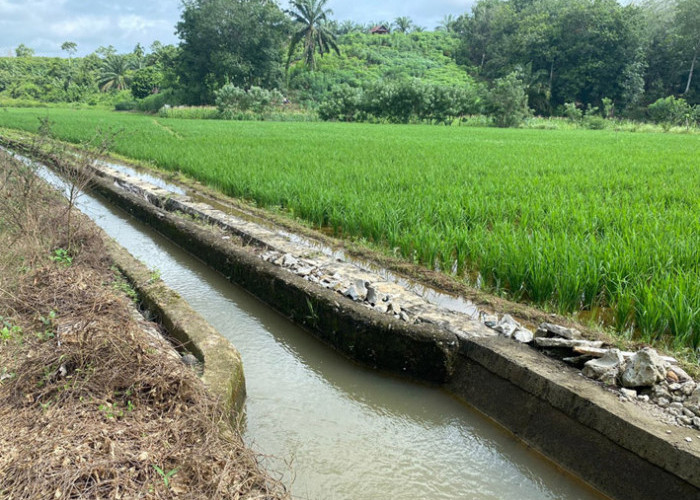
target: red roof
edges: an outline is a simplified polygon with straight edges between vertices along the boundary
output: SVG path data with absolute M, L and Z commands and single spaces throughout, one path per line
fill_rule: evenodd
M 388 34 L 390 31 L 387 27 L 383 25 L 379 25 L 372 28 L 371 27 L 370 33 L 373 34 Z

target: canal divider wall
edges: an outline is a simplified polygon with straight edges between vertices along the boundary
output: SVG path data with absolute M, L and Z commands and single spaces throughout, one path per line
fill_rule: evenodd
M 450 328 L 440 316 L 433 322 L 409 322 L 375 311 L 264 260 L 254 249 L 275 247 L 244 231 L 224 233 L 219 222 L 212 226 L 212 210 L 198 211 L 202 204 L 190 203 L 183 211 L 183 198 L 119 173 L 100 168 L 94 188 L 109 200 L 150 225 L 227 277 L 353 359 L 373 367 L 444 385 L 447 390 L 488 415 L 530 446 L 601 491 L 615 498 L 700 498 L 700 437 L 690 429 L 669 427 L 633 403 L 621 403 L 615 394 L 602 388 L 600 384 L 582 377 L 578 371 L 548 358 L 528 347 L 492 334 L 478 322 L 465 320 L 458 328 Z
M 109 257 L 135 290 L 143 307 L 160 322 L 167 332 L 203 364 L 202 380 L 209 390 L 221 399 L 232 414 L 237 413 L 242 407 L 246 394 L 243 364 L 239 353 L 232 344 L 203 319 L 184 299 L 158 279 L 153 279 L 153 273 L 142 263 L 122 247 L 105 235 L 103 235 Z

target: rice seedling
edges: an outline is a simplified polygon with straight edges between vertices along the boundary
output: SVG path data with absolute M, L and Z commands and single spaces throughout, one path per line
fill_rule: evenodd
M 695 350 L 700 344 L 700 142 L 694 135 L 574 130 L 502 130 L 477 128 L 317 123 L 244 122 L 166 119 L 100 111 L 57 109 L 9 109 L 0 115 L 0 126 L 36 131 L 39 116 L 50 115 L 57 137 L 77 143 L 93 135 L 96 127 L 122 129 L 111 150 L 166 170 L 182 172 L 231 196 L 244 198 L 264 207 L 275 208 L 346 237 L 358 238 L 431 268 L 437 268 L 501 294 L 563 312 L 605 310 L 610 324 L 621 332 L 637 331 L 642 339 L 651 341 L 667 334 Z

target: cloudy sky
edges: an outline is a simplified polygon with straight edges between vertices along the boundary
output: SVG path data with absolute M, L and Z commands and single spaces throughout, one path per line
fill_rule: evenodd
M 61 55 L 60 46 L 65 41 L 77 42 L 79 55 L 90 53 L 100 46 L 114 45 L 119 51 L 131 51 L 138 41 L 147 48 L 155 39 L 165 43 L 177 43 L 174 27 L 180 16 L 180 0 L 71 0 L 0 0 L 0 56 L 7 56 L 21 43 L 33 48 L 37 55 Z M 328 5 L 333 9 L 335 18 L 339 20 L 349 19 L 365 23 L 381 19 L 392 20 L 400 16 L 409 16 L 418 24 L 431 29 L 447 14 L 459 14 L 469 9 L 474 0 L 329 0 Z M 280 4 L 286 8 L 288 0 L 281 0 Z

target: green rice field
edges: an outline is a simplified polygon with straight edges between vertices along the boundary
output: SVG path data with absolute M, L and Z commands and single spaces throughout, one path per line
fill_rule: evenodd
M 76 143 L 93 137 L 97 128 L 120 130 L 113 147 L 114 152 L 196 178 L 230 196 L 241 197 L 266 207 L 281 207 L 291 215 L 334 230 L 339 235 L 361 238 L 429 267 L 436 267 L 486 289 L 564 313 L 593 310 L 619 332 L 648 341 L 668 337 L 679 347 L 700 347 L 700 137 L 691 135 L 627 133 L 607 131 L 558 131 L 318 123 L 233 122 L 166 119 L 105 111 L 14 109 L 0 110 L 0 126 L 36 131 L 41 116 L 50 116 L 56 137 Z

